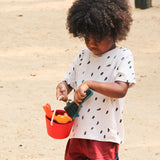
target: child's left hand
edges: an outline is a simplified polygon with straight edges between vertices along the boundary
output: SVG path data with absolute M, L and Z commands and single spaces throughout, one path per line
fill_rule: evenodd
M 83 83 L 82 83 L 75 92 L 74 100 L 77 105 L 79 106 L 79 105 L 86 96 L 86 92 L 89 88 L 88 83 L 87 85 L 87 81 Z

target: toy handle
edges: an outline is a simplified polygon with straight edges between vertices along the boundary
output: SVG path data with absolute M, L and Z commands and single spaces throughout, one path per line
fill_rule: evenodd
M 61 96 L 60 96 L 57 101 L 56 106 L 55 105 L 54 109 L 51 120 L 51 126 L 53 126 L 53 122 L 56 111 L 56 109 L 58 105 L 61 98 Z

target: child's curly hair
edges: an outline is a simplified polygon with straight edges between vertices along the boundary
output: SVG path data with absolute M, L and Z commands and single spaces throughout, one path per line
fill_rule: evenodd
M 78 37 L 80 38 L 87 37 L 91 35 L 96 37 L 99 41 L 103 39 L 104 37 L 109 36 L 107 37 L 112 37 L 115 42 L 123 40 L 125 40 L 128 32 L 130 30 L 130 26 L 132 22 L 132 19 L 130 11 L 130 7 L 128 4 L 128 0 L 76 0 L 71 7 L 68 12 L 66 27 L 68 29 L 69 33 L 73 34 L 74 37 Z

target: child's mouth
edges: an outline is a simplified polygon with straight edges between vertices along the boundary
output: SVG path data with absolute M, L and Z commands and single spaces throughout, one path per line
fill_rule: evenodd
M 100 52 L 99 51 L 99 49 L 95 48 L 91 48 L 90 50 L 94 53 Z

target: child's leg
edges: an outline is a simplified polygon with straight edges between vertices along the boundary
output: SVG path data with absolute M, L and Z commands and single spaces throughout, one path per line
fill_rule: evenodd
M 69 140 L 66 147 L 65 156 L 65 160 L 87 160 L 86 157 L 83 152 L 84 152 L 83 144 L 82 144 L 80 139 L 79 139 L 73 138 L 75 139 L 69 139 Z
M 118 144 L 110 142 L 103 142 L 91 140 L 81 139 L 70 139 L 68 142 L 66 149 L 65 158 L 65 160 L 100 160 L 118 160 Z
M 87 149 L 88 147 L 88 151 L 89 155 L 88 156 L 90 160 L 119 160 L 118 155 L 118 145 L 117 143 L 109 142 L 104 142 L 92 140 L 88 140 L 88 144 L 86 145 L 88 145 Z
M 116 152 L 116 156 L 115 160 L 119 160 L 118 152 L 119 148 L 119 145 L 117 143 Z

